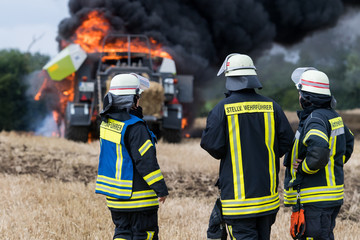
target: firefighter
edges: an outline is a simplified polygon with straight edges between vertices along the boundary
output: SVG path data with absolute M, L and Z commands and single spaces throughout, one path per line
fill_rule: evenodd
M 343 203 L 344 187 L 344 177 L 343 166 L 349 159 L 353 151 L 354 137 L 350 130 L 347 128 L 339 114 L 333 109 L 336 102 L 330 91 L 329 79 L 326 74 L 311 67 L 309 68 L 297 68 L 292 74 L 291 78 L 294 81 L 299 92 L 299 102 L 303 110 L 298 112 L 299 120 L 299 125 L 293 143 L 292 151 L 287 154 L 284 160 L 284 164 L 286 168 L 284 184 L 285 191 L 284 196 L 284 200 L 285 206 L 292 206 L 296 204 L 298 195 L 303 206 L 305 217 L 305 234 L 299 239 L 334 239 L 333 230 L 335 226 L 335 220 L 340 208 Z M 296 234 L 296 230 L 291 234 Z M 291 227 L 293 228 L 294 222 Z
M 262 85 L 257 77 L 256 69 L 251 58 L 246 55 L 235 53 L 227 56 L 217 76 L 225 72 L 226 80 L 225 86 L 228 91 L 225 98 L 218 103 L 209 113 L 206 126 L 201 139 L 201 146 L 213 157 L 220 160 L 220 170 L 217 184 L 220 189 L 222 218 L 226 224 L 231 239 L 269 239 L 272 225 L 275 221 L 280 203 L 278 189 L 279 158 L 289 151 L 294 134 L 286 117 L 280 106 L 273 100 L 256 93 L 255 89 L 261 89 Z M 213 239 L 212 235 L 208 233 L 208 239 Z
M 132 72 L 131 74 L 120 74 L 113 77 L 110 84 L 110 89 L 104 98 L 104 107 L 100 114 L 102 121 L 100 128 L 100 144 L 101 148 L 99 160 L 98 173 L 95 192 L 106 196 L 107 205 L 110 210 L 115 229 L 114 239 L 158 239 L 158 213 L 159 202 L 164 203 L 168 192 L 165 182 L 157 161 L 155 147 L 156 139 L 154 135 L 148 128 L 142 117 L 142 110 L 139 104 L 140 93 L 149 87 L 149 80 Z

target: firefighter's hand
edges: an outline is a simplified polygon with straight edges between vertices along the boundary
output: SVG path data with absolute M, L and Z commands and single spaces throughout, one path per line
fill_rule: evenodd
M 159 197 L 158 199 L 160 203 L 164 203 L 167 197 L 168 196 L 162 196 L 164 197 Z
M 293 167 L 295 171 L 296 173 L 297 171 L 297 170 L 300 164 L 303 160 L 301 159 L 295 159 L 297 160 L 293 163 Z

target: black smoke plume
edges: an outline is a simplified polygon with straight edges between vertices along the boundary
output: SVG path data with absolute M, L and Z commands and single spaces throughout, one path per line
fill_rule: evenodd
M 306 37 L 316 31 L 334 26 L 345 11 L 347 6 L 353 7 L 360 4 L 355 0 L 203 0 L 69 0 L 70 17 L 60 21 L 57 39 L 59 43 L 63 40 L 70 41 L 76 30 L 90 11 L 96 10 L 101 11 L 111 24 L 111 31 L 126 34 L 145 34 L 161 43 L 166 51 L 175 59 L 178 74 L 191 74 L 195 76 L 195 104 L 186 107 L 191 115 L 197 114 L 199 106 L 203 104 L 204 94 L 214 94 L 213 89 L 218 89 L 219 79 L 215 79 L 216 73 L 225 57 L 229 54 L 235 52 L 248 54 L 255 60 L 275 43 L 286 46 L 300 42 Z M 203 88 L 209 89 L 204 93 Z
M 103 11 L 111 24 L 112 30 L 120 33 L 147 34 L 167 47 L 178 64 L 178 72 L 193 73 L 204 67 L 219 66 L 227 54 L 234 52 L 247 53 L 254 57 L 258 56 L 274 42 L 282 44 L 292 44 L 300 41 L 306 36 L 314 31 L 335 25 L 343 11 L 345 3 L 351 5 L 358 4 L 353 0 L 240 0 L 221 0 L 216 1 L 202 0 L 141 0 L 137 1 L 125 0 L 69 0 L 70 17 L 63 20 L 59 25 L 59 31 L 58 40 L 64 39 L 69 40 L 88 12 L 95 9 Z

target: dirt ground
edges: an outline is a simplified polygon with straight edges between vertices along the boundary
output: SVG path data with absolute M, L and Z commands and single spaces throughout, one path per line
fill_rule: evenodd
M 0 132 L 0 190 L 4 195 L 0 202 L 3 207 L 0 211 L 0 233 L 1 239 L 98 239 L 111 238 L 113 227 L 103 197 L 94 195 L 94 183 L 96 178 L 99 150 L 99 142 L 85 143 L 75 143 L 61 138 L 34 136 L 28 133 Z M 162 239 L 204 239 L 208 219 L 214 200 L 218 195 L 218 191 L 214 185 L 218 172 L 218 161 L 213 159 L 199 147 L 200 138 L 183 139 L 182 144 L 170 144 L 160 141 L 157 147 L 158 159 L 169 189 L 170 197 L 165 206 L 160 208 L 160 229 Z M 359 142 L 357 139 L 354 153 L 350 163 L 345 166 L 345 201 L 340 213 L 336 230 L 337 239 L 360 239 L 360 229 L 359 225 L 360 213 L 360 183 L 358 179 L 360 174 L 360 153 L 358 149 Z M 273 228 L 272 239 L 288 239 L 289 209 L 281 207 L 277 220 Z M 196 119 L 195 124 L 198 133 L 204 127 L 206 119 Z M 296 115 L 286 113 L 292 123 L 296 120 Z M 24 230 L 23 224 L 28 225 L 25 233 L 18 233 Z M 79 202 L 78 197 L 81 193 L 84 199 Z M 282 194 L 282 182 L 278 191 Z M 84 207 L 89 209 L 84 212 L 80 210 Z M 18 222 L 19 217 L 23 219 L 24 223 Z M 284 168 L 280 172 L 282 180 Z M 85 206 L 78 206 L 81 202 Z M 65 230 L 66 236 L 62 235 Z M 60 213 L 60 218 L 56 215 Z M 102 208 L 98 209 L 99 204 Z

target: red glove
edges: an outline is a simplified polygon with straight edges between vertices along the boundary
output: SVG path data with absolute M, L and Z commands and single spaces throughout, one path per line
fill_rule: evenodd
M 291 216 L 291 220 L 290 233 L 293 239 L 298 239 L 304 234 L 305 230 L 305 221 L 304 210 L 305 209 L 301 208 L 297 211 L 293 212 Z

